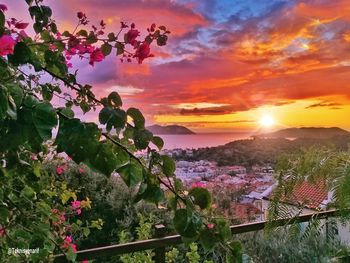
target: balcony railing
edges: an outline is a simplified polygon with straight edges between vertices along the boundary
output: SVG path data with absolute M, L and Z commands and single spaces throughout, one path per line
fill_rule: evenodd
M 138 241 L 122 244 L 113 245 L 83 250 L 77 252 L 77 260 L 85 260 L 96 259 L 100 257 L 106 257 L 153 249 L 155 253 L 155 257 L 154 259 L 156 263 L 165 263 L 165 257 L 166 247 L 170 247 L 176 245 L 182 244 L 182 239 L 180 235 L 163 236 L 164 230 L 164 225 L 157 225 L 155 229 L 156 231 L 156 237 L 152 239 Z M 276 220 L 271 222 L 265 221 L 230 226 L 232 234 L 238 234 L 262 230 L 269 224 L 271 224 L 275 227 L 289 225 L 295 223 L 309 222 L 312 219 L 324 219 L 337 216 L 339 212 L 335 210 L 329 210 L 325 211 L 303 215 L 296 217 Z M 64 254 L 60 254 L 55 256 L 54 262 L 68 262 Z

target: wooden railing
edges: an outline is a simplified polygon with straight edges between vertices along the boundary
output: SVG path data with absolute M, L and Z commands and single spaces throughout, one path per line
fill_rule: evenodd
M 182 239 L 180 235 L 164 236 L 165 227 L 162 225 L 155 225 L 155 238 L 146 240 L 138 241 L 122 244 L 113 245 L 83 250 L 77 252 L 77 260 L 86 260 L 95 259 L 101 257 L 105 257 L 142 251 L 151 249 L 155 251 L 155 257 L 154 259 L 156 263 L 165 263 L 165 248 L 171 246 L 177 245 L 182 243 Z M 230 226 L 232 234 L 238 234 L 262 230 L 269 224 L 272 224 L 274 227 L 288 225 L 295 223 L 309 222 L 312 219 L 323 219 L 337 216 L 338 211 L 334 210 L 330 210 L 309 214 L 307 214 L 296 217 L 276 220 L 271 222 L 265 221 Z M 54 262 L 68 262 L 64 254 L 60 254 L 55 256 Z

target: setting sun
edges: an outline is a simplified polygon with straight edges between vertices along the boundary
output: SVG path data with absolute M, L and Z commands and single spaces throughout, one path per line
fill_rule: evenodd
M 268 128 L 273 126 L 275 123 L 275 122 L 274 118 L 270 115 L 266 115 L 262 116 L 262 117 L 259 122 L 261 126 Z

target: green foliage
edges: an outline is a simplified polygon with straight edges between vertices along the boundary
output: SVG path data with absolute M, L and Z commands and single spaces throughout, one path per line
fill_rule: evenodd
M 186 256 L 189 262 L 192 263 L 199 263 L 200 261 L 200 256 L 198 252 L 198 245 L 196 243 L 192 243 L 189 245 L 190 251 L 186 253 Z
M 192 197 L 193 197 L 193 203 L 197 205 L 202 209 L 207 209 L 211 207 L 212 201 L 211 195 L 207 189 L 205 188 L 199 187 L 195 187 L 189 191 L 189 196 Z
M 174 175 L 174 174 L 176 167 L 174 160 L 169 157 L 165 155 L 161 157 L 162 159 L 163 164 L 162 165 L 162 169 L 163 173 L 167 176 L 171 176 Z
M 318 231 L 313 227 L 305 226 L 310 230 L 301 230 L 298 234 L 291 236 L 291 229 L 287 228 L 280 228 L 276 229 L 267 236 L 263 231 L 238 235 L 244 247 L 245 253 L 249 255 L 253 262 L 279 262 L 283 263 L 312 262 L 340 262 L 333 259 L 339 255 L 340 249 L 344 250 L 344 247 L 337 238 L 326 237 L 325 231 Z M 321 230 L 325 226 L 319 226 L 317 230 Z M 306 234 L 306 231 L 312 230 L 313 233 Z
M 168 198 L 177 202 L 172 206 L 175 211 L 174 223 L 177 230 L 185 237 L 196 240 L 205 228 L 204 222 L 208 221 L 204 210 L 210 206 L 211 199 L 205 190 L 196 190 L 187 195 L 175 177 L 175 163 L 169 156 L 163 156 L 150 146 L 151 141 L 160 151 L 164 144 L 163 140 L 153 134 L 145 128 L 145 118 L 137 108 L 122 109 L 123 101 L 116 91 L 101 99 L 96 98 L 91 85 L 78 83 L 77 72 L 69 73 L 70 58 L 67 54 L 79 44 L 94 44 L 86 54 L 91 65 L 102 60 L 106 56 L 112 54 L 113 47 L 117 49 L 117 55 L 123 55 L 131 45 L 136 53 L 130 58 L 136 58 L 140 64 L 144 58 L 131 43 L 120 42 L 114 33 L 109 33 L 107 39 L 92 31 L 86 31 L 85 14 L 78 14 L 79 20 L 77 30 L 63 32 L 61 37 L 56 36 L 59 31 L 55 22 L 52 18 L 52 10 L 41 1 L 27 0 L 29 14 L 33 20 L 33 28 L 36 34 L 35 38 L 23 35 L 14 41 L 14 50 L 9 50 L 9 54 L 0 57 L 0 182 L 0 245 L 1 249 L 0 261 L 17 261 L 16 255 L 7 255 L 6 250 L 11 247 L 27 248 L 32 247 L 43 248 L 39 254 L 24 256 L 23 261 L 48 261 L 54 254 L 65 253 L 68 259 L 74 261 L 76 257 L 74 244 L 82 245 L 85 241 L 80 240 L 103 228 L 103 222 L 110 217 L 98 218 L 105 207 L 97 208 L 93 216 L 85 215 L 86 211 L 91 208 L 89 193 L 95 197 L 97 193 L 88 192 L 84 184 L 73 184 L 71 180 L 81 180 L 81 172 L 75 171 L 70 179 L 65 175 L 73 169 L 72 163 L 106 175 L 104 182 L 112 175 L 121 177 L 126 185 L 136 191 L 131 201 L 147 201 L 158 204 L 164 203 Z M 149 33 L 143 42 L 156 43 L 160 46 L 166 45 L 170 31 L 160 26 L 154 33 Z M 72 109 L 84 113 L 101 108 L 99 115 L 99 123 L 85 122 L 76 117 Z M 150 222 L 139 216 L 140 226 L 136 230 L 139 239 L 150 238 Z M 4 12 L 0 12 L 0 34 L 10 38 L 19 32 L 6 26 Z M 62 105 L 55 105 L 51 102 L 55 96 L 66 102 Z M 218 223 L 217 234 L 223 240 L 223 227 Z M 145 256 L 140 252 L 140 262 L 147 262 L 151 254 Z M 145 159 L 137 156 L 139 150 L 145 150 Z M 62 156 L 69 156 L 72 162 L 62 160 Z M 102 191 L 106 185 L 101 184 L 98 190 Z M 48 163 L 57 164 L 51 168 Z
M 133 119 L 134 125 L 135 127 L 139 129 L 143 129 L 145 126 L 145 119 L 139 109 L 133 108 L 129 108 L 127 111 L 127 115 L 131 117 Z
M 134 161 L 131 161 L 130 163 L 122 167 L 118 170 L 118 172 L 123 179 L 127 186 L 134 186 L 140 182 L 141 182 L 143 174 L 142 168 L 140 164 Z

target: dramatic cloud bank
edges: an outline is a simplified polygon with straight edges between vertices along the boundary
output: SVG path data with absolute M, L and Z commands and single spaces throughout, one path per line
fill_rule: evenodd
M 290 111 L 279 121 L 287 125 L 309 125 L 307 118 L 291 119 L 293 112 L 304 112 L 306 116 L 315 116 L 317 110 L 323 120 L 318 125 L 335 125 L 332 115 L 349 116 L 350 85 L 350 2 L 346 0 L 275 0 L 265 1 L 245 0 L 133 0 L 124 1 L 102 0 L 51 1 L 61 27 L 74 27 L 75 11 L 81 10 L 94 19 L 100 18 L 106 21 L 109 29 L 118 28 L 120 21 L 135 22 L 139 28 L 145 28 L 154 23 L 166 25 L 172 32 L 169 44 L 165 49 L 155 51 L 156 58 L 152 59 L 141 65 L 131 64 L 123 64 L 118 60 L 111 58 L 97 65 L 92 69 L 89 65 L 81 66 L 81 80 L 94 84 L 96 93 L 101 96 L 112 90 L 120 92 L 126 99 L 127 104 L 139 107 L 145 112 L 149 122 L 164 122 L 165 118 L 170 123 L 192 123 L 201 128 L 226 127 L 250 127 L 255 120 L 248 112 L 253 113 L 265 107 Z M 337 118 L 340 127 L 350 128 L 345 119 Z M 14 8 L 21 0 L 8 0 L 4 2 Z M 330 120 L 324 119 L 325 109 Z M 18 16 L 15 11 L 11 14 Z

